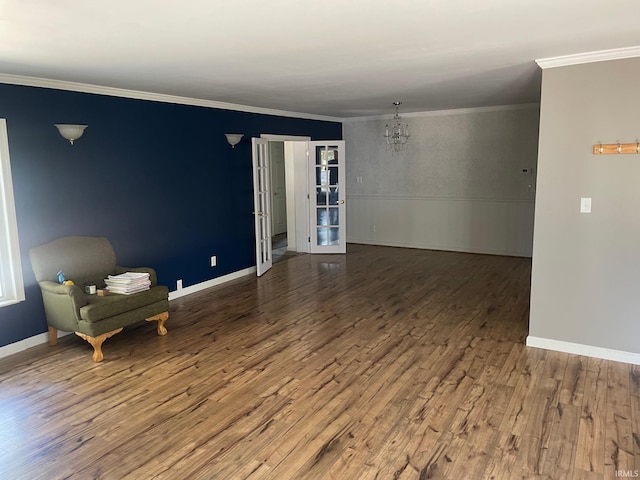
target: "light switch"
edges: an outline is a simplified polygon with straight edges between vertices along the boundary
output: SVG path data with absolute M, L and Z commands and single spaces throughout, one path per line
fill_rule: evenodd
M 591 213 L 591 207 L 592 199 L 583 197 L 582 199 L 581 197 L 580 209 L 580 213 Z

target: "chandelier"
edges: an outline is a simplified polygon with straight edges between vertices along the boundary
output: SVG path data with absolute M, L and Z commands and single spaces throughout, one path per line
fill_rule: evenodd
M 402 119 L 399 113 L 399 106 L 403 103 L 399 101 L 392 102 L 395 107 L 395 114 L 393 118 L 394 122 L 390 129 L 388 123 L 385 127 L 385 138 L 387 145 L 391 148 L 394 153 L 400 152 L 409 139 L 410 135 L 408 124 L 402 123 Z

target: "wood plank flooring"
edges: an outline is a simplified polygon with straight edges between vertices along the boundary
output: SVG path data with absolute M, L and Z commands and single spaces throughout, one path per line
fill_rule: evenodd
M 92 363 L 90 345 L 73 335 L 62 338 L 56 347 L 39 346 L 0 361 L 0 479 L 349 479 L 608 479 L 633 476 L 640 467 L 640 367 L 526 347 L 530 270 L 530 259 L 351 245 L 346 255 L 296 256 L 279 263 L 262 278 L 248 277 L 172 302 L 167 337 L 156 336 L 153 324 L 126 330 L 104 343 L 104 363 Z

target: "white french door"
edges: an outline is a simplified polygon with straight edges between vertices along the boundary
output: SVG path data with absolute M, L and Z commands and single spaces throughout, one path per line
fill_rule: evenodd
M 310 196 L 310 253 L 346 253 L 346 214 L 345 201 L 346 197 L 345 166 L 345 141 L 311 141 L 309 145 L 309 178 Z
M 252 153 L 253 173 L 254 195 L 254 218 L 255 230 L 257 275 L 260 276 L 272 267 L 271 213 L 270 175 L 269 154 L 269 141 L 264 139 L 252 138 Z
M 346 253 L 346 219 L 345 142 L 341 140 L 307 142 L 307 172 L 301 174 L 307 176 L 295 177 L 304 184 L 303 192 L 308 189 L 308 206 L 309 210 L 308 221 L 296 222 L 296 228 L 309 239 L 309 252 L 313 254 L 332 253 Z M 272 217 L 269 147 L 269 139 L 252 138 L 252 148 L 255 236 L 257 275 L 261 276 L 272 267 Z M 301 153 L 304 157 L 304 148 Z

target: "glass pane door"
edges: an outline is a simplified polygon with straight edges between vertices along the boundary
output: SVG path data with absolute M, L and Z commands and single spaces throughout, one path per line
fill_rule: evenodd
M 270 219 L 271 213 L 270 182 L 268 140 L 252 138 L 252 152 L 253 172 L 254 194 L 254 216 L 256 247 L 256 259 L 257 275 L 260 276 L 272 267 L 272 254 L 271 223 Z
M 311 223 L 311 253 L 346 253 L 345 183 L 344 156 L 344 141 L 331 141 L 329 142 L 309 142 L 310 174 L 310 182 L 311 190 L 310 195 Z

